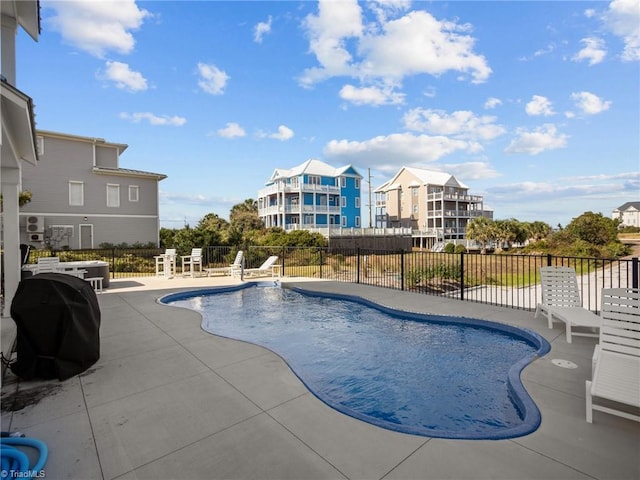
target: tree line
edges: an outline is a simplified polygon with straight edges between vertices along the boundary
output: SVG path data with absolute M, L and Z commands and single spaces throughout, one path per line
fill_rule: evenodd
M 577 256 L 607 258 L 616 258 L 630 254 L 630 248 L 619 241 L 620 220 L 605 217 L 600 213 L 586 212 L 574 219 L 564 228 L 560 225 L 555 229 L 543 221 L 522 222 L 515 219 L 495 220 L 484 217 L 477 217 L 469 222 L 466 229 L 466 237 L 479 243 L 483 254 L 491 247 L 497 252 L 507 250 L 533 254 L 550 254 L 562 256 Z M 326 246 L 327 242 L 321 234 L 302 230 L 287 232 L 277 227 L 266 228 L 258 215 L 257 200 L 247 199 L 231 208 L 228 221 L 214 213 L 206 214 L 194 228 L 188 225 L 179 229 L 160 228 L 160 243 L 162 248 L 175 248 L 180 252 L 188 253 L 193 246 L 227 246 L 242 247 L 251 245 L 268 246 Z
M 555 231 L 549 224 L 540 221 L 530 222 L 521 222 L 515 219 L 499 220 L 494 220 L 484 217 L 478 217 L 469 222 L 466 229 L 466 238 L 477 241 L 481 248 L 481 253 L 486 253 L 488 246 L 492 245 L 498 252 L 505 249 L 512 249 L 517 245 L 520 252 L 533 254 L 537 253 L 564 256 L 593 257 L 602 258 L 618 258 L 632 253 L 630 247 L 619 240 L 620 220 L 608 218 L 599 213 L 594 213 L 589 211 L 575 218 L 564 228 L 560 224 Z M 626 230 L 640 230 L 636 228 Z

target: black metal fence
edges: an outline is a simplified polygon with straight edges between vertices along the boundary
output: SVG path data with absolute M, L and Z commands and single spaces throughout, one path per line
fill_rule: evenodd
M 638 288 L 640 268 L 638 258 L 624 259 L 605 259 L 543 255 L 498 254 L 486 255 L 463 253 L 453 254 L 424 251 L 390 251 L 355 249 L 330 250 L 318 247 L 265 247 L 252 246 L 243 248 L 246 268 L 257 268 L 271 255 L 277 255 L 281 276 L 325 279 L 371 285 L 514 308 L 532 310 L 540 300 L 540 266 L 555 265 L 571 266 L 576 270 L 585 308 L 598 312 L 601 288 Z M 61 261 L 100 260 L 109 262 L 111 279 L 156 275 L 155 257 L 163 253 L 165 249 L 110 249 L 74 250 L 54 252 L 40 250 L 31 252 L 29 263 L 36 263 L 39 256 L 59 256 Z M 223 267 L 233 263 L 238 247 L 205 247 L 203 251 L 203 267 Z M 181 270 L 181 256 L 191 253 L 178 251 L 177 270 Z

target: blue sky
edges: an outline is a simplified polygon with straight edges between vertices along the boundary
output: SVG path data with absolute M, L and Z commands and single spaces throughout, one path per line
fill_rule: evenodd
M 194 226 L 208 212 L 227 218 L 232 206 L 256 195 L 276 168 L 291 168 L 313 157 L 337 167 L 351 163 L 366 178 L 370 168 L 372 188 L 378 187 L 406 165 L 448 172 L 470 187 L 470 193 L 484 196 L 496 219 L 513 218 L 564 225 L 587 210 L 610 216 L 612 210 L 628 201 L 640 201 L 640 0 L 524 2 L 452 1 L 416 2 L 401 0 L 358 2 L 354 0 L 314 1 L 41 1 L 42 33 L 37 44 L 21 31 L 18 38 L 17 86 L 34 99 L 38 129 L 100 138 L 128 145 L 119 166 L 167 174 L 160 184 L 161 226 L 180 228 L 186 223 Z M 362 219 L 368 218 L 367 198 L 363 199 Z

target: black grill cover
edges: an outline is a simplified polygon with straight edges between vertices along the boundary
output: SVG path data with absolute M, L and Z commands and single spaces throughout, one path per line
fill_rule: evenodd
M 64 380 L 84 371 L 96 362 L 100 355 L 100 345 L 99 332 L 101 317 L 97 296 L 89 283 L 84 280 L 70 275 L 55 273 L 44 273 L 29 277 L 21 281 L 11 305 L 11 315 L 17 325 L 17 360 L 11 364 L 11 370 L 18 376 L 27 380 L 37 378 Z

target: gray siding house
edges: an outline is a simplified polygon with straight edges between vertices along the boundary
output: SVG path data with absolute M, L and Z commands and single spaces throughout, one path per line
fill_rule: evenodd
M 36 137 L 39 161 L 37 169 L 27 164 L 22 167 L 22 190 L 32 192 L 32 201 L 20 208 L 20 230 L 21 242 L 36 248 L 60 248 L 83 249 L 98 248 L 102 243 L 118 244 L 151 243 L 159 245 L 159 182 L 167 177 L 162 174 L 119 168 L 119 158 L 128 145 L 108 142 L 103 139 L 37 130 Z
M 38 41 L 40 32 L 39 4 L 37 0 L 16 2 L 2 1 L 0 7 L 0 113 L 1 120 L 0 147 L 0 191 L 2 198 L 0 212 L 0 277 L 2 281 L 2 317 L 11 317 L 9 309 L 21 277 L 19 218 L 19 195 L 21 191 L 21 170 L 27 166 L 34 168 L 38 161 L 35 137 L 35 121 L 33 101 L 30 96 L 16 87 L 16 39 L 20 28 L 34 41 Z M 14 335 L 6 334 L 7 322 L 2 322 L 2 352 L 7 353 Z

